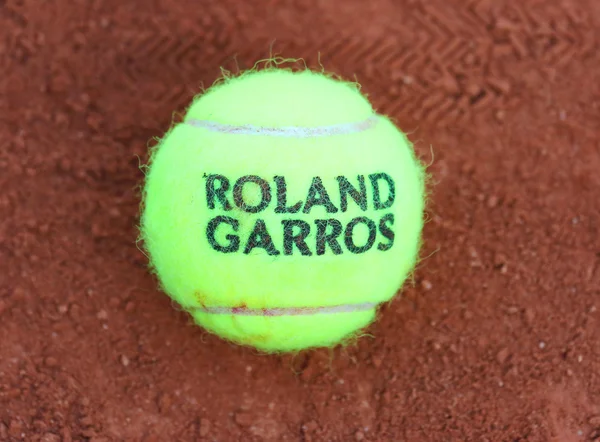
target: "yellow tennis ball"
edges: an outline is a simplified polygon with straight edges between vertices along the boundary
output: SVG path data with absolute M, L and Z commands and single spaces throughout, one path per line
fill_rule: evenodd
M 164 291 L 193 316 L 198 324 L 222 337 L 269 352 L 286 351 L 333 345 L 351 338 L 374 319 L 378 305 L 393 298 L 411 271 L 418 256 L 424 211 L 424 170 L 405 135 L 385 116 L 378 115 L 356 85 L 314 72 L 272 68 L 249 71 L 214 85 L 192 103 L 183 121 L 172 128 L 152 152 L 146 176 L 140 234 Z

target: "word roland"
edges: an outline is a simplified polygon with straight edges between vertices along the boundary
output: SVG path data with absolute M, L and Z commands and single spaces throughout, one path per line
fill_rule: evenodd
M 234 181 L 223 175 L 206 174 L 206 200 L 207 208 L 221 213 L 209 221 L 206 230 L 206 237 L 212 248 L 218 252 L 250 254 L 254 249 L 261 249 L 269 255 L 323 255 L 329 252 L 338 255 L 346 251 L 355 254 L 365 253 L 373 248 L 382 251 L 390 250 L 394 241 L 394 215 L 386 210 L 393 206 L 395 199 L 395 183 L 387 173 L 375 173 L 368 175 L 359 175 L 351 179 L 340 175 L 326 187 L 321 177 L 313 177 L 303 200 L 291 202 L 287 200 L 287 182 L 285 176 L 274 176 L 272 183 L 256 175 L 245 175 Z M 238 233 L 241 223 L 233 216 L 227 216 L 227 212 L 234 214 L 240 211 L 257 215 L 270 210 L 279 215 L 277 225 L 273 225 L 273 215 L 269 215 L 268 222 L 258 216 L 250 234 L 243 238 Z M 358 216 L 343 224 L 334 214 L 347 212 L 351 204 L 351 210 L 371 213 L 384 212 L 374 220 L 366 216 Z M 303 214 L 310 214 L 314 207 L 321 207 L 330 217 L 312 220 L 312 224 L 301 218 Z M 282 229 L 283 243 L 275 245 L 271 233 L 272 228 Z M 216 231 L 226 232 L 225 238 L 218 241 Z M 257 198 L 247 202 L 249 190 Z

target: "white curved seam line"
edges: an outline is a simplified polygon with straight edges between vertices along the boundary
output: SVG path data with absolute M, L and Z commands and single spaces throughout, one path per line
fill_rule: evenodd
M 189 119 L 184 123 L 191 126 L 208 130 L 213 132 L 229 134 L 266 136 L 296 138 L 308 138 L 323 137 L 339 135 L 348 135 L 362 132 L 367 130 L 374 126 L 379 119 L 379 115 L 375 114 L 362 121 L 351 123 L 344 123 L 324 126 L 308 127 L 294 126 L 272 127 L 267 127 L 252 125 L 232 125 L 206 120 Z
M 226 307 L 192 307 L 188 309 L 194 312 L 201 313 L 225 315 L 252 316 L 263 316 L 267 317 L 276 316 L 301 316 L 321 314 L 351 313 L 371 310 L 377 307 L 378 303 L 360 303 L 356 304 L 351 304 L 331 306 L 313 307 L 293 307 L 271 308 Z

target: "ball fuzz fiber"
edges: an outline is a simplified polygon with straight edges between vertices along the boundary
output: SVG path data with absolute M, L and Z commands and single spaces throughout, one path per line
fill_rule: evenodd
M 153 150 L 147 168 L 141 219 L 141 238 L 164 291 L 193 316 L 196 322 L 208 330 L 231 341 L 269 352 L 294 351 L 310 347 L 330 346 L 353 337 L 374 319 L 378 305 L 393 298 L 411 271 L 417 259 L 423 221 L 424 199 L 424 171 L 406 137 L 387 117 L 377 114 L 356 84 L 342 81 L 317 72 L 270 68 L 223 79 L 194 100 L 181 123 L 175 125 Z

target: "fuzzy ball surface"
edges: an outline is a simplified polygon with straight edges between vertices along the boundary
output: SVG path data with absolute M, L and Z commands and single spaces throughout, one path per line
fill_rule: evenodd
M 194 100 L 181 123 L 175 124 L 152 151 L 146 174 L 141 222 L 141 237 L 163 290 L 192 315 L 197 323 L 227 340 L 273 353 L 328 346 L 351 339 L 375 319 L 378 305 L 393 298 L 415 265 L 420 246 L 425 196 L 425 172 L 406 136 L 386 117 L 377 113 L 355 83 L 344 82 L 318 72 L 272 68 L 223 79 Z

